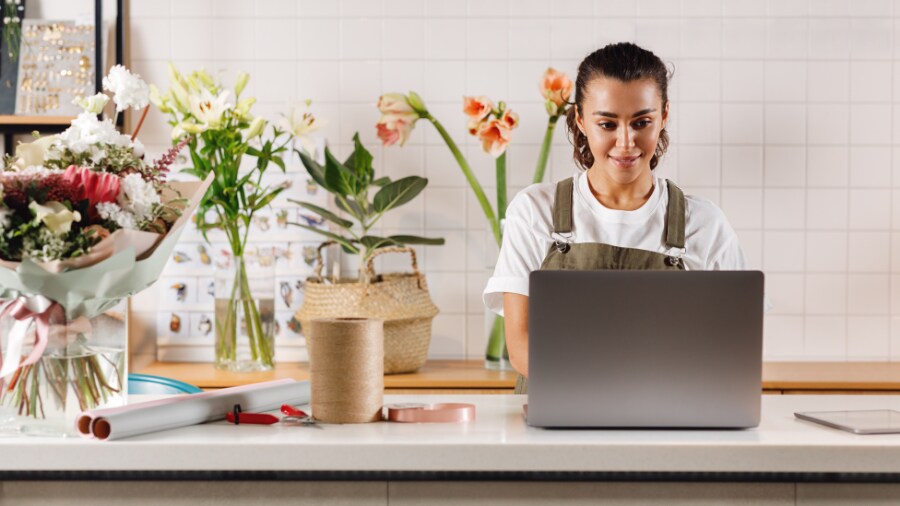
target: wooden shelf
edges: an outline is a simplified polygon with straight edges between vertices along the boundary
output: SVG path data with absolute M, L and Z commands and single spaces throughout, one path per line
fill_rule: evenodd
M 763 367 L 763 389 L 768 393 L 778 394 L 841 393 L 900 393 L 900 362 L 766 362 Z M 512 393 L 517 375 L 510 371 L 485 370 L 481 360 L 432 360 L 416 373 L 385 376 L 385 388 L 390 393 Z M 177 379 L 203 388 L 212 389 L 283 378 L 308 380 L 308 363 L 278 363 L 273 371 L 261 373 L 235 373 L 217 370 L 212 364 L 201 363 L 154 362 L 144 367 L 137 367 L 135 372 Z
M 385 375 L 385 389 L 390 390 L 403 389 L 456 390 L 467 389 L 490 390 L 511 390 L 515 387 L 516 372 L 485 370 L 482 361 L 448 360 L 430 360 L 416 373 Z M 204 388 L 220 388 L 250 383 L 286 378 L 301 380 L 309 380 L 308 363 L 278 363 L 273 371 L 252 373 L 235 373 L 216 369 L 212 364 L 203 363 L 155 362 L 134 372 L 155 375 L 176 379 Z
M 70 124 L 76 117 L 68 116 L 33 116 L 11 115 L 0 115 L 0 126 L 17 125 L 45 125 L 62 126 Z

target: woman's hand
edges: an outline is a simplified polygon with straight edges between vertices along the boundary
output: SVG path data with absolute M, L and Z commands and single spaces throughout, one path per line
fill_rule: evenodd
M 517 372 L 526 377 L 528 376 L 528 297 L 520 294 L 505 292 L 504 297 L 504 316 L 506 343 L 511 364 Z

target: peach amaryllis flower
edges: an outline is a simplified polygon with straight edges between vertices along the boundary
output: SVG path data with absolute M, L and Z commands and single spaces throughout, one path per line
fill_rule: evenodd
M 388 93 L 379 97 L 377 106 L 382 115 L 376 126 L 378 138 L 382 141 L 384 146 L 390 146 L 398 142 L 402 147 L 408 139 L 414 127 L 415 123 L 420 117 L 420 112 L 412 103 L 420 101 L 417 95 L 413 98 L 412 93 L 410 97 L 399 93 Z
M 481 126 L 478 131 L 478 137 L 481 141 L 483 150 L 495 158 L 499 158 L 505 152 L 511 137 L 511 129 L 505 122 L 499 119 L 491 119 L 481 124 Z
M 515 112 L 510 109 L 506 109 L 500 117 L 499 120 L 507 126 L 510 130 L 514 129 L 518 126 L 519 122 L 519 115 Z
M 376 125 L 377 133 L 378 137 L 386 147 L 398 143 L 402 147 L 410 136 L 413 129 L 416 116 L 411 119 L 407 116 L 399 115 L 384 115 Z
M 539 84 L 539 88 L 542 96 L 545 100 L 545 106 L 548 113 L 552 116 L 560 115 L 565 113 L 565 106 L 573 89 L 573 84 L 566 74 L 558 71 L 552 68 L 548 68 L 544 73 Z
M 485 120 L 495 107 L 492 102 L 488 97 L 484 96 L 473 97 L 469 96 L 463 96 L 463 112 L 470 118 L 470 125 L 473 123 L 478 124 Z

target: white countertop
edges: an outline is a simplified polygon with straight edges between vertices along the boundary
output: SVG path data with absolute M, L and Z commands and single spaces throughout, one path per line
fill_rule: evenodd
M 797 420 L 792 412 L 849 409 L 900 409 L 900 396 L 820 396 L 764 395 L 761 426 L 750 430 L 549 430 L 526 427 L 521 413 L 525 395 L 421 396 L 385 396 L 385 404 L 401 402 L 468 402 L 477 405 L 477 421 L 466 424 L 403 424 L 386 422 L 354 425 L 323 425 L 322 429 L 304 427 L 231 425 L 221 421 L 108 442 L 86 440 L 21 437 L 0 438 L 0 471 L 381 471 L 592 472 L 747 472 L 816 473 L 900 473 L 900 435 L 856 435 Z

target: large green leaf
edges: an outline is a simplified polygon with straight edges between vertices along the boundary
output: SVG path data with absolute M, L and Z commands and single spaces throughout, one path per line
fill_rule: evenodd
M 368 204 L 365 209 L 361 204 L 350 198 L 336 198 L 336 204 L 338 208 L 363 221 L 368 215 Z
M 386 185 L 390 183 L 391 181 L 389 177 L 385 176 L 374 180 L 370 183 L 372 184 L 381 187 Z
M 349 253 L 357 254 L 360 252 L 358 248 L 353 245 L 354 239 L 344 237 L 325 230 L 302 224 L 294 222 L 289 222 L 289 224 L 311 231 L 329 238 L 335 241 L 339 244 Z
M 417 176 L 409 176 L 392 182 L 381 188 L 376 194 L 373 202 L 375 211 L 381 213 L 409 202 L 423 190 L 427 184 L 427 179 Z
M 417 236 L 405 235 L 395 235 L 387 237 L 397 243 L 404 245 L 410 244 L 431 245 L 444 245 L 445 241 L 444 238 L 429 238 Z
M 355 194 L 355 190 L 357 185 L 357 178 L 353 172 L 338 161 L 327 147 L 325 153 L 326 157 L 325 174 L 325 180 L 332 193 L 336 193 L 346 197 Z
M 359 242 L 364 245 L 368 249 L 374 249 L 385 246 L 398 245 L 395 241 L 389 238 L 380 237 L 376 236 L 365 236 L 360 238 Z
M 308 154 L 301 150 L 294 150 L 299 156 L 304 166 L 309 174 L 316 183 L 327 191 L 331 192 L 332 191 L 325 180 L 325 173 L 324 168 L 309 156 Z
M 357 185 L 355 193 L 360 193 L 371 181 L 374 177 L 374 170 L 372 166 L 373 156 L 365 148 L 360 141 L 358 132 L 353 136 L 354 146 L 354 150 L 343 164 L 356 175 Z
M 353 222 L 344 219 L 326 209 L 320 207 L 312 204 L 292 199 L 288 199 L 288 201 L 292 202 L 302 207 L 318 214 L 322 217 L 344 228 L 349 228 L 353 226 Z

